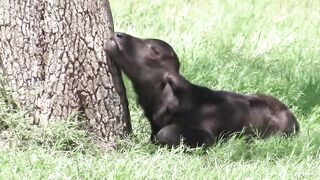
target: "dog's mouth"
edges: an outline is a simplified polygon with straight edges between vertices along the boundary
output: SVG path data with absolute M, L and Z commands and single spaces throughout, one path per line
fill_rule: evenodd
M 109 42 L 108 40 L 106 47 L 106 50 L 109 56 L 114 56 L 120 53 L 120 49 L 118 44 L 114 37 L 114 35 L 113 35 L 109 38 Z

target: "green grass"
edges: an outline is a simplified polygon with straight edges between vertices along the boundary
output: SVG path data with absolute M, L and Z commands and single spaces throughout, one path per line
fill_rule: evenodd
M 0 124 L 1 132 L 0 144 L 4 143 L 7 148 L 0 149 L 0 179 L 11 177 L 17 179 L 43 178 L 74 179 L 231 179 L 318 179 L 320 175 L 320 92 L 320 22 L 320 1 L 316 0 L 250 0 L 213 0 L 157 0 L 153 1 L 141 0 L 111 0 L 116 31 L 123 31 L 139 37 L 149 37 L 162 39 L 170 43 L 176 51 L 182 64 L 181 73 L 193 82 L 213 88 L 245 93 L 265 93 L 274 95 L 289 105 L 299 119 L 302 130 L 299 136 L 291 139 L 284 139 L 277 137 L 246 143 L 241 139 L 232 139 L 226 142 L 222 142 L 206 150 L 181 147 L 177 149 L 160 148 L 149 143 L 149 126 L 140 108 L 135 102 L 135 96 L 130 83 L 126 78 L 134 136 L 120 141 L 117 151 L 103 153 L 98 151 L 84 131 L 75 123 L 59 123 L 46 128 L 34 129 L 25 123 L 24 113 L 13 109 L 11 104 L 3 100 L 9 98 L 8 94 L 1 91 L 0 98 Z

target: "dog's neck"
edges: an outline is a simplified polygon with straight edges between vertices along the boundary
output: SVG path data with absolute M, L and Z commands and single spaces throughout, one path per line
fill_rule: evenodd
M 138 103 L 140 104 L 144 111 L 147 118 L 151 119 L 155 109 L 158 104 L 157 102 L 158 102 L 161 96 L 161 82 L 153 83 L 155 82 L 146 82 L 142 83 L 133 83 L 133 86 L 135 91 L 137 95 Z

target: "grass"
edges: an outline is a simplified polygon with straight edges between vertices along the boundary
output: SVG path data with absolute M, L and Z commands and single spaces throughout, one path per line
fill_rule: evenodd
M 320 87 L 318 83 L 320 79 L 320 11 L 320 2 L 316 0 L 304 0 L 300 1 L 288 0 L 241 0 L 237 1 L 227 0 L 177 0 L 173 1 L 163 0 L 148 1 L 144 0 L 111 0 L 112 8 L 116 30 L 126 32 L 139 37 L 149 37 L 162 39 L 170 43 L 176 51 L 182 64 L 181 73 L 193 82 L 213 88 L 245 93 L 266 93 L 274 95 L 289 105 L 299 119 L 302 130 L 299 136 L 291 139 L 284 139 L 277 137 L 246 143 L 241 139 L 232 139 L 226 142 L 221 142 L 208 149 L 190 149 L 183 147 L 172 149 L 161 148 L 150 144 L 148 138 L 149 126 L 141 110 L 135 102 L 135 97 L 130 83 L 126 79 L 133 127 L 135 136 L 119 141 L 119 147 L 115 152 L 101 153 L 91 144 L 85 132 L 80 130 L 79 125 L 74 123 L 59 123 L 44 129 L 31 129 L 25 122 L 24 112 L 15 110 L 5 99 L 11 98 L 2 89 L 0 96 L 0 126 L 7 130 L 1 129 L 1 143 L 8 147 L 0 150 L 0 179 L 159 179 L 317 179 L 320 175 Z

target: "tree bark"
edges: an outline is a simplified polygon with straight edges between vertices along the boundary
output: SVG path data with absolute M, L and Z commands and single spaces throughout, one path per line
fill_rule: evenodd
M 87 123 L 90 130 L 100 137 L 112 144 L 116 138 L 131 132 L 131 128 L 126 95 L 120 71 L 112 64 L 105 50 L 106 43 L 113 30 L 113 23 L 108 0 L 1 0 L 0 5 L 0 70 L 13 92 L 13 96 L 21 102 L 23 108 L 28 111 L 34 124 L 44 124 L 63 119 L 74 113 L 80 113 Z

